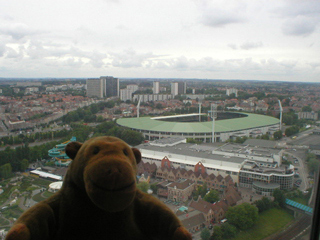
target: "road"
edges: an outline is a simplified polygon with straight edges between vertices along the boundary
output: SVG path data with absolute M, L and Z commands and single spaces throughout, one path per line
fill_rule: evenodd
M 302 180 L 302 182 L 299 188 L 300 188 L 301 191 L 305 191 L 306 190 L 310 187 L 309 184 L 308 175 L 309 175 L 307 167 L 303 157 L 302 158 L 300 151 L 302 150 L 298 150 L 298 152 L 291 150 L 292 151 L 288 150 L 284 153 L 287 154 L 292 157 L 298 160 L 298 164 L 294 163 L 294 159 L 292 162 L 295 168 L 298 168 L 299 176 Z

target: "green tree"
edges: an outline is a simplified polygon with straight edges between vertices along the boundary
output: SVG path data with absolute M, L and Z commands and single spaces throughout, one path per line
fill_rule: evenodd
M 279 189 L 275 189 L 273 193 L 274 201 L 275 205 L 276 204 L 282 208 L 284 208 L 286 203 L 285 204 L 286 198 L 286 197 L 283 191 Z
M 141 143 L 144 139 L 142 133 L 127 129 L 126 130 L 120 131 L 120 135 L 115 135 L 115 136 L 120 138 L 124 141 L 128 143 L 129 145 L 133 145 L 133 146 L 141 144 Z M 118 127 L 116 127 L 120 129 L 122 128 Z
M 210 190 L 210 192 L 209 193 L 205 195 L 203 199 L 208 202 L 213 203 L 218 201 L 219 199 L 219 192 L 216 190 Z
M 302 108 L 302 112 L 312 112 L 312 107 L 308 105 L 303 107 Z
M 235 237 L 237 233 L 237 228 L 234 226 L 226 222 L 227 223 L 222 224 L 221 227 L 222 235 L 223 239 L 230 239 Z
M 145 182 L 142 182 L 137 184 L 137 188 L 141 190 L 142 192 L 147 193 L 148 190 L 150 186 L 149 187 L 149 183 Z
M 12 168 L 10 163 L 6 163 L 8 164 L 5 164 L 1 166 L 0 167 L 0 177 L 5 179 L 11 177 L 12 175 Z
M 204 228 L 201 232 L 200 236 L 202 240 L 209 240 L 210 238 L 210 231 L 206 228 Z
M 307 159 L 306 159 L 309 171 L 311 172 L 315 172 L 315 171 L 317 172 L 319 168 L 319 161 L 316 156 L 315 154 L 310 153 L 307 155 Z
M 299 132 L 299 127 L 295 125 L 291 127 L 288 127 L 285 131 L 285 135 L 287 136 L 291 136 Z
M 267 210 L 271 208 L 272 206 L 272 201 L 268 198 L 264 196 L 261 200 L 256 200 L 254 203 L 258 209 L 260 211 L 258 212 L 262 212 Z
M 288 112 L 290 113 L 284 113 L 282 117 L 282 122 L 287 125 L 291 125 L 295 124 L 298 120 L 298 116 L 293 112 Z
M 163 105 L 161 103 L 157 103 L 159 104 L 156 104 L 156 108 L 159 109 L 163 109 Z
M 114 112 L 114 114 L 122 114 L 122 111 L 120 109 L 116 109 Z
M 154 192 L 152 193 L 156 194 L 158 189 L 157 184 L 158 183 L 152 183 L 151 185 L 150 183 L 150 189 Z
M 217 226 L 215 226 L 214 229 L 213 233 L 210 239 L 215 240 L 222 240 L 223 238 L 223 231 L 222 233 L 221 227 Z
M 235 226 L 239 229 L 244 230 L 251 228 L 256 222 L 258 218 L 258 211 L 257 207 L 248 203 L 243 203 L 243 204 L 232 207 L 229 208 L 226 214 L 226 218 L 228 219 L 229 223 Z
M 104 120 L 104 118 L 100 115 L 99 115 L 96 120 L 98 122 L 103 122 Z
M 275 140 L 280 140 L 282 138 L 282 134 L 283 135 L 281 130 L 277 130 L 279 131 L 274 132 L 273 136 Z
M 21 166 L 20 167 L 21 171 L 25 171 L 28 167 L 29 165 L 29 161 L 27 159 L 23 159 L 20 163 Z

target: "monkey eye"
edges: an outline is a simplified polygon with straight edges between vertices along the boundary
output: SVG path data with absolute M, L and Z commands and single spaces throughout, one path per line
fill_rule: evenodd
M 128 156 L 129 155 L 127 149 L 123 149 L 123 151 L 124 155 Z
M 94 147 L 93 151 L 93 155 L 94 153 L 95 155 L 99 153 L 100 149 L 99 147 Z

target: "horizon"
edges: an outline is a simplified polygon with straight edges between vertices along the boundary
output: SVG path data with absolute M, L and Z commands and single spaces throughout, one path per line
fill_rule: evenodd
M 158 77 L 150 78 L 128 77 L 124 77 L 120 78 L 119 76 L 119 80 L 144 80 L 149 81 L 147 80 L 154 81 L 156 80 L 161 81 L 167 80 L 192 81 L 229 81 L 238 82 L 236 81 L 243 82 L 247 81 L 252 82 L 259 82 L 264 83 L 262 82 L 283 83 L 298 83 L 315 84 L 319 84 L 320 82 L 297 81 L 266 80 L 244 79 L 211 79 L 189 78 L 156 78 Z M 0 77 L 0 81 L 14 81 L 23 80 L 21 81 L 30 80 L 86 80 L 90 78 L 96 78 L 94 77 L 87 77 L 89 78 L 81 77 Z M 100 77 L 95 77 L 98 78 Z

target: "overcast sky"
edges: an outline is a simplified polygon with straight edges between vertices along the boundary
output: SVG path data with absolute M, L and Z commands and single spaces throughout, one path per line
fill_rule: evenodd
M 235 79 L 320 82 L 320 1 L 316 0 L 233 0 L 78 0 L 0 0 L 0 77 L 89 77 L 112 76 L 121 78 L 128 77 L 180 78 Z

